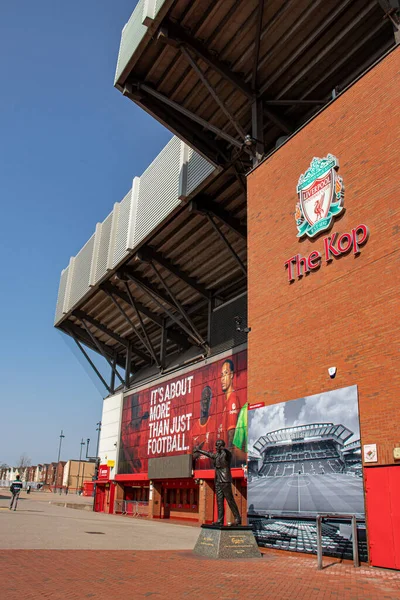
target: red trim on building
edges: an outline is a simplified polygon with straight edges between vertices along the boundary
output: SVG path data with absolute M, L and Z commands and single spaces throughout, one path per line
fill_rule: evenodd
M 139 481 L 148 482 L 149 480 L 148 475 L 144 473 L 140 473 L 138 474 L 125 474 L 115 475 L 114 479 L 118 482 L 119 481 L 123 482 L 130 481 Z

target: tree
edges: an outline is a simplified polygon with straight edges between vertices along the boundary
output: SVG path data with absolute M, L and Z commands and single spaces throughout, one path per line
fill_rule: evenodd
M 27 468 L 31 465 L 31 460 L 27 454 L 23 453 L 20 457 L 17 466 L 18 471 L 21 477 L 21 479 L 25 477 Z

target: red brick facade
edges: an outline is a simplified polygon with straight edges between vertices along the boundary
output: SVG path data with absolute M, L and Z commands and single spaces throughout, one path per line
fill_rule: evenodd
M 400 279 L 400 199 L 399 186 L 400 174 L 398 150 L 400 127 L 400 49 L 396 49 L 248 176 L 248 224 L 249 296 L 248 399 L 250 403 L 261 402 L 272 404 L 354 384 L 358 386 L 362 444 L 378 443 L 378 464 L 394 464 L 393 448 L 400 445 L 400 385 L 399 350 L 400 344 L 399 301 Z M 298 239 L 294 215 L 297 200 L 296 187 L 300 174 L 305 172 L 314 156 L 324 158 L 330 152 L 340 160 L 339 173 L 344 180 L 346 210 L 330 231 L 314 239 Z M 357 257 L 351 252 L 327 263 L 323 254 L 321 267 L 289 284 L 284 262 L 297 253 L 307 257 L 313 250 L 324 251 L 323 237 L 347 232 L 362 223 L 370 228 L 370 237 Z M 331 381 L 327 372 L 330 366 L 337 366 L 337 377 Z

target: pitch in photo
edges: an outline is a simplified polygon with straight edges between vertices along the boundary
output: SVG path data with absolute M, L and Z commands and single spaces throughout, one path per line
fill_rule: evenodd
M 260 545 L 310 552 L 316 551 L 316 537 L 315 518 L 318 514 L 341 515 L 356 515 L 359 523 L 360 541 L 364 539 L 365 523 L 357 386 L 353 386 L 248 411 L 249 454 L 248 459 L 248 507 L 249 519 L 253 524 Z M 326 519 L 323 530 L 323 542 L 326 553 L 345 556 L 351 546 L 350 540 L 351 530 L 345 519 Z

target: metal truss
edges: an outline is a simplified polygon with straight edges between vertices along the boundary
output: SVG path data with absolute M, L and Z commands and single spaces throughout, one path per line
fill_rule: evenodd
M 210 292 L 201 284 L 174 264 L 160 253 L 149 246 L 140 249 L 140 251 L 136 254 L 141 261 L 146 262 L 154 261 L 170 272 L 187 285 L 206 299 L 210 297 Z
M 162 278 L 157 269 L 152 262 L 151 265 L 157 277 L 167 291 L 169 298 L 157 288 L 139 276 L 130 269 L 125 269 L 124 272 L 133 283 L 144 291 L 157 305 L 190 339 L 194 344 L 201 347 L 208 353 L 208 345 L 201 337 L 194 326 L 192 326 L 192 322 L 186 311 L 181 305 Z M 178 310 L 182 317 L 191 325 L 187 325 L 166 306 L 166 304 Z M 169 337 L 169 329 L 167 334 Z
M 242 225 L 239 220 L 231 215 L 220 205 L 214 202 L 206 196 L 198 195 L 195 200 L 191 201 L 189 205 L 189 210 L 199 214 L 210 215 L 210 214 L 216 217 L 221 221 L 231 230 L 237 234 L 242 239 L 247 241 L 247 230 L 246 226 Z

